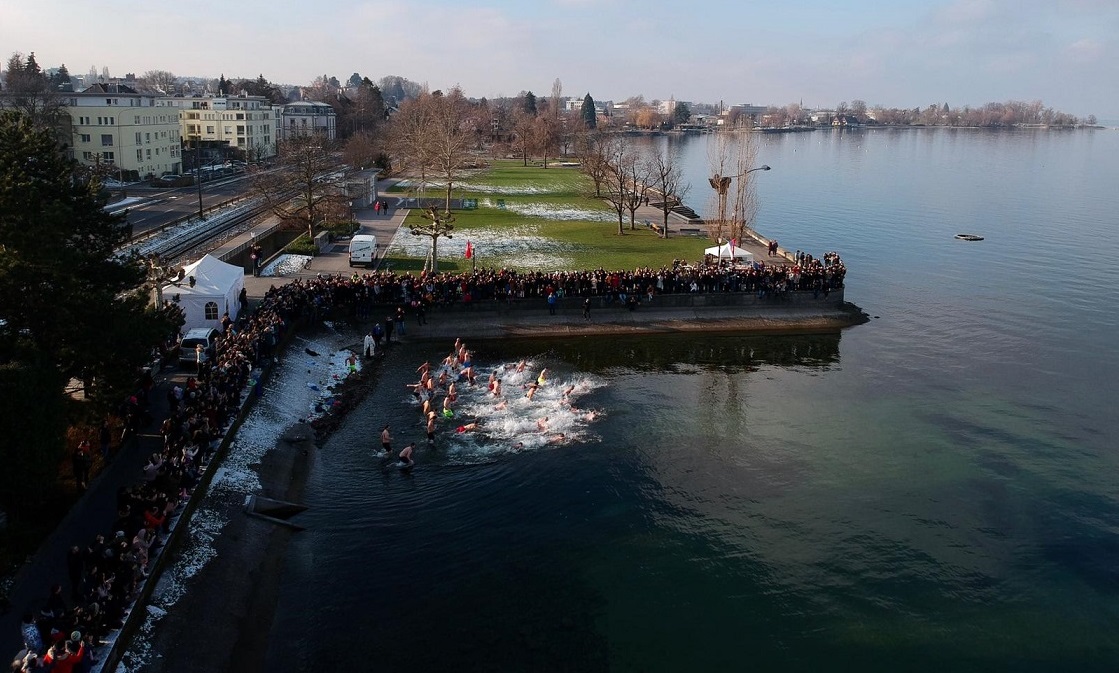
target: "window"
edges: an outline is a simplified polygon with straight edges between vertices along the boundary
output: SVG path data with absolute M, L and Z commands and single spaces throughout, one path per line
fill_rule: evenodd
M 218 306 L 216 302 L 207 302 L 204 307 L 205 320 L 217 320 L 219 317 L 218 310 Z
M 232 127 L 230 126 L 225 126 L 224 129 L 224 133 L 228 135 L 232 135 Z
M 146 152 L 148 161 L 149 160 L 150 160 L 152 156 L 152 151 L 151 149 L 147 149 Z
M 237 128 L 237 134 L 240 135 L 244 135 L 245 133 L 245 126 L 243 125 L 238 125 Z
M 141 119 L 140 116 L 135 116 L 134 119 L 134 124 L 138 125 L 141 123 Z
M 92 152 L 82 152 L 82 159 L 88 161 L 92 161 L 93 155 L 92 157 Z
M 141 143 L 141 132 L 136 132 L 135 135 L 135 144 L 138 144 L 137 145 Z
M 113 146 L 113 136 L 110 134 L 101 134 L 101 146 Z
M 136 152 L 136 156 L 137 162 L 141 162 L 143 159 L 143 155 L 142 157 L 143 150 L 141 149 L 137 149 Z
M 115 118 L 113 117 L 108 117 L 108 125 L 115 125 Z
M 239 113 L 236 115 L 236 119 L 239 120 L 244 120 L 245 116 L 243 113 Z
M 212 134 L 216 131 L 214 131 L 215 127 L 209 124 L 206 128 L 206 133 L 208 134 Z
M 114 152 L 103 152 L 101 155 L 103 160 L 108 163 L 113 163 L 115 159 Z
M 81 142 L 87 143 L 91 142 L 91 135 L 89 134 L 79 134 Z
M 151 133 L 146 133 L 146 142 L 149 143 L 151 142 Z
M 113 103 L 113 99 L 109 98 L 107 98 L 105 103 L 107 106 L 111 106 Z

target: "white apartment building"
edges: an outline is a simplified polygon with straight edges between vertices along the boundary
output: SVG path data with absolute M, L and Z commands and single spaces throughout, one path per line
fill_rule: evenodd
M 178 110 L 168 105 L 161 94 L 139 92 L 125 85 L 99 83 L 78 92 L 64 94 L 72 121 L 74 158 L 84 165 L 112 165 L 125 180 L 136 180 L 168 173 L 181 173 L 181 141 Z
M 286 139 L 314 134 L 323 134 L 332 141 L 336 138 L 336 113 L 330 105 L 320 102 L 300 101 L 281 106 L 281 139 Z
M 166 98 L 169 104 L 179 108 L 182 137 L 193 147 L 202 146 L 223 146 L 238 150 L 243 158 L 254 161 L 274 156 L 276 152 L 276 127 L 271 106 L 265 97 L 242 94 L 235 96 L 214 97 L 210 96 L 179 96 Z

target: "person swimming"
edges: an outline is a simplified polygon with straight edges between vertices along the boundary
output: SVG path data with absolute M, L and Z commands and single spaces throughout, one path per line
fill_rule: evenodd
M 539 431 L 542 432 L 546 432 L 548 427 L 549 416 L 548 418 L 547 416 L 541 419 L 538 419 L 536 424 Z
M 524 371 L 527 365 L 526 360 L 522 359 L 516 364 L 515 371 L 519 373 Z
M 480 422 L 476 419 L 473 421 L 459 426 L 456 430 L 457 433 L 463 433 L 472 432 L 478 429 Z
M 496 411 L 505 410 L 508 404 L 508 399 L 502 399 L 494 408 Z
M 536 383 L 540 386 L 545 385 L 547 378 L 547 372 L 548 372 L 547 368 L 543 368 L 537 378 Z
M 531 402 L 539 387 L 539 386 L 535 381 L 528 386 L 526 396 Z

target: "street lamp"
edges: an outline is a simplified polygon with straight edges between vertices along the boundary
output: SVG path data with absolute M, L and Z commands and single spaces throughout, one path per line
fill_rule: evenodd
M 348 201 L 349 208 L 349 212 L 351 220 L 351 235 L 355 234 L 357 229 L 356 225 L 356 221 L 354 209 L 354 204 L 352 200 Z

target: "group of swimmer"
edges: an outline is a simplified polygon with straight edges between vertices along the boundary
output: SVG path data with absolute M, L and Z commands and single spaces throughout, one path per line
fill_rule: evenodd
M 460 339 L 456 339 L 451 351 L 434 371 L 430 362 L 424 362 L 416 370 L 420 377 L 418 383 L 405 384 L 419 403 L 429 446 L 435 445 L 436 425 L 440 416 L 446 420 L 455 419 L 455 406 L 459 399 L 458 384 L 463 383 L 472 387 L 477 383 L 471 352 Z M 510 402 L 500 376 L 503 371 L 525 372 L 528 363 L 522 359 L 515 365 L 510 364 L 490 373 L 486 392 L 496 400 L 495 411 L 505 410 Z M 548 368 L 543 368 L 530 382 L 522 386 L 525 398 L 531 401 L 539 389 L 548 384 Z M 562 443 L 567 439 L 563 432 L 549 433 L 548 416 L 536 421 L 537 432 L 548 435 L 547 443 Z M 417 445 L 413 441 L 398 454 L 400 469 L 408 470 L 414 466 L 413 453 Z M 473 433 L 483 426 L 482 419 L 476 418 L 457 425 L 456 434 Z M 389 425 L 384 425 L 381 434 L 381 444 L 385 455 L 392 455 L 392 437 Z M 575 389 L 573 384 L 564 391 L 562 398 L 566 402 Z M 524 449 L 524 442 L 517 442 L 511 447 L 515 452 Z M 441 404 L 436 403 L 441 396 Z

